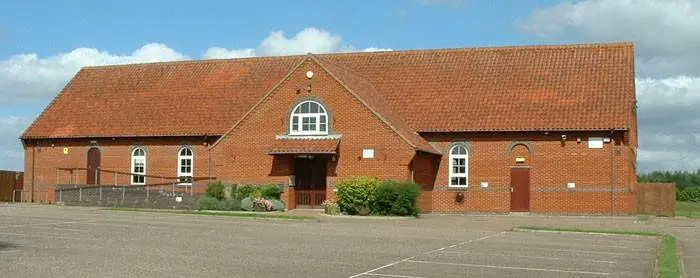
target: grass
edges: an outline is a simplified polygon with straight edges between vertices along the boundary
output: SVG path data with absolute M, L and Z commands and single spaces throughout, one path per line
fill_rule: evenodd
M 160 209 L 152 209 L 130 208 L 105 208 L 102 210 L 117 211 L 148 212 L 177 214 L 182 215 L 193 215 L 216 216 L 222 216 L 242 218 L 269 219 L 301 220 L 317 220 L 317 218 L 309 216 L 288 215 L 271 213 L 261 212 L 262 213 L 250 212 L 222 211 L 223 212 L 203 211 L 170 210 Z
M 656 277 L 669 278 L 682 277 L 682 270 L 678 253 L 677 240 L 675 237 L 658 233 L 633 231 L 607 230 L 595 230 L 572 228 L 559 228 L 537 227 L 525 226 L 517 228 L 519 230 L 544 231 L 563 232 L 586 233 L 611 234 L 620 235 L 630 235 L 653 236 L 662 238 L 661 246 L 657 257 L 656 272 Z
M 700 203 L 698 202 L 682 202 L 680 201 L 676 203 L 676 215 L 678 216 L 682 216 L 694 218 L 700 218 Z

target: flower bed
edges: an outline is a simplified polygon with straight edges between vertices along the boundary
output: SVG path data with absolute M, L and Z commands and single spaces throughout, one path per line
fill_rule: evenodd
M 283 189 L 276 185 L 247 185 L 223 184 L 219 181 L 208 184 L 205 195 L 200 198 L 197 203 L 197 210 L 204 210 L 235 211 L 285 211 L 285 204 L 279 199 Z

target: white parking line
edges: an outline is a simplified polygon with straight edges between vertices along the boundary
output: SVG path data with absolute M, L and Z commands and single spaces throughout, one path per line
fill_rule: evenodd
M 585 250 L 563 249 L 554 249 L 550 248 L 532 247 L 528 247 L 526 248 L 520 248 L 522 249 L 515 248 L 511 250 L 514 250 L 519 251 L 524 249 L 527 250 L 534 250 L 555 251 L 563 252 L 580 253 L 593 254 L 608 255 L 612 255 L 616 256 L 635 254 L 633 253 L 608 252 L 602 251 L 593 251 Z
M 603 276 L 607 276 L 611 274 L 606 272 L 600 272 L 578 271 L 572 270 L 552 269 L 538 268 L 516 267 L 503 266 L 489 265 L 471 264 L 453 263 L 444 262 L 424 261 L 410 260 L 406 260 L 406 262 L 422 263 L 427 264 L 436 264 L 443 265 L 460 266 L 473 267 L 490 268 L 505 269 L 524 270 L 531 271 L 552 272 L 565 273 L 586 274 Z
M 399 275 L 389 274 L 381 274 L 373 273 L 369 273 L 364 275 L 374 276 L 387 277 L 405 278 L 424 278 L 426 277 L 412 276 Z
M 459 246 L 473 242 L 483 240 L 503 234 L 506 231 L 502 231 L 495 234 L 472 240 L 462 242 L 445 247 L 440 248 L 426 252 L 421 255 L 425 255 L 439 251 Z M 347 277 L 350 278 L 355 278 L 360 276 L 367 275 L 378 270 L 386 268 L 412 259 L 420 255 L 415 255 L 410 257 L 381 266 L 361 273 Z
M 571 259 L 554 257 L 532 256 L 521 255 L 505 254 L 494 254 L 488 253 L 487 256 L 511 257 L 530 258 L 534 259 L 553 260 L 557 260 L 583 262 L 602 263 L 613 264 L 617 264 L 617 261 L 594 260 L 589 260 L 577 258 L 573 258 Z M 462 254 L 482 254 L 484 253 L 475 250 L 474 252 L 452 251 L 441 251 L 441 253 Z

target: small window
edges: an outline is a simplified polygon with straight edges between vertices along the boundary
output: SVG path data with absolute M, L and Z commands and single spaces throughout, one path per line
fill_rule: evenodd
M 293 110 L 290 121 L 290 135 L 328 135 L 328 116 L 324 107 L 320 103 L 313 101 L 306 101 L 297 105 Z
M 193 152 L 191 148 L 187 147 L 180 148 L 178 155 L 178 170 L 177 175 L 179 180 L 179 184 L 184 185 L 191 185 L 193 177 Z
M 449 162 L 449 187 L 468 187 L 468 152 L 465 146 L 460 144 L 454 146 L 450 149 Z
M 140 148 L 137 148 L 132 151 L 132 167 L 131 165 L 132 171 L 131 170 L 132 175 L 131 184 L 136 185 L 144 185 L 146 181 L 146 153 L 144 149 Z

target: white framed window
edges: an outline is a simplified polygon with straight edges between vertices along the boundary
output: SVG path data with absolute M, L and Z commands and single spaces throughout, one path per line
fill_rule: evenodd
M 177 175 L 179 178 L 179 184 L 184 185 L 191 185 L 193 176 L 193 152 L 191 148 L 188 147 L 184 147 L 179 150 L 178 155 L 178 170 Z
M 328 116 L 325 108 L 320 103 L 313 101 L 304 101 L 295 106 L 290 117 L 290 135 L 328 135 Z
M 132 151 L 131 162 L 131 171 L 132 175 L 131 184 L 134 185 L 144 185 L 146 180 L 145 178 L 146 172 L 146 153 L 144 149 L 140 148 L 136 148 Z
M 468 158 L 469 156 L 467 148 L 463 145 L 459 144 L 452 147 L 449 152 L 449 187 L 468 187 L 468 173 L 469 167 L 468 163 L 469 159 Z

